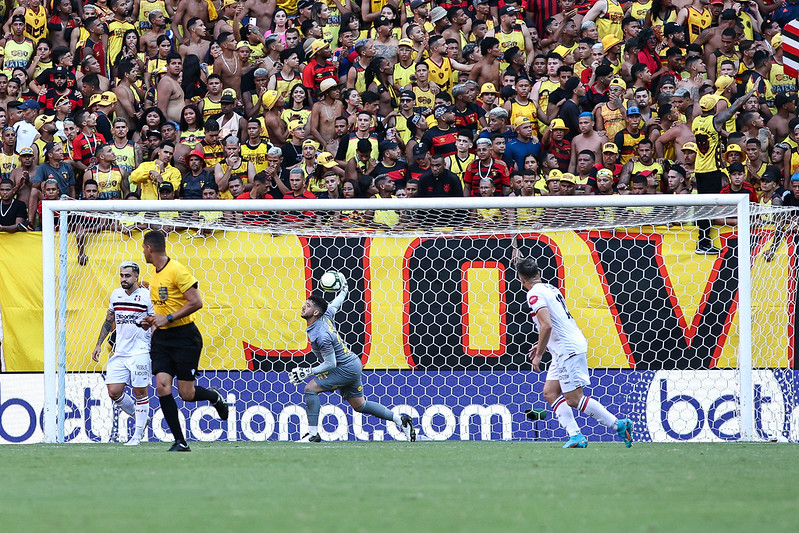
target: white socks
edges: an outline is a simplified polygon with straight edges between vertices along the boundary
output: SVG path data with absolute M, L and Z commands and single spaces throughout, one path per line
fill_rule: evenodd
M 573 410 L 567 403 L 565 397 L 561 395 L 555 401 L 552 406 L 560 424 L 567 432 L 570 437 L 580 433 L 579 427 L 574 417 Z
M 143 436 L 144 429 L 147 422 L 149 411 L 149 398 L 144 398 L 140 400 L 137 400 L 135 406 L 135 423 L 134 438 L 141 440 Z
M 579 410 L 585 413 L 595 419 L 601 424 L 616 431 L 617 427 L 617 418 L 613 415 L 597 401 L 589 398 L 588 396 L 584 396 L 580 401 L 578 405 Z
M 123 393 L 123 395 L 118 399 L 114 401 L 125 413 L 132 417 L 135 415 L 135 411 L 134 402 L 133 398 L 127 393 Z
M 318 433 L 318 426 L 310 426 L 309 424 L 308 429 L 308 431 L 310 436 L 316 436 Z

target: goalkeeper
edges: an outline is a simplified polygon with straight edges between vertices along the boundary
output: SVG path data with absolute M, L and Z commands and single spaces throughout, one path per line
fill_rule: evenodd
M 407 440 L 415 442 L 416 436 L 410 415 L 395 412 L 375 402 L 366 401 L 363 393 L 362 374 L 362 366 L 359 358 L 348 349 L 338 334 L 334 318 L 348 292 L 347 281 L 338 273 L 343 286 L 333 301 L 329 304 L 319 295 L 312 294 L 304 303 L 301 309 L 301 317 L 307 321 L 307 332 L 313 353 L 321 359 L 321 363 L 314 367 L 298 367 L 291 370 L 288 375 L 292 384 L 299 385 L 310 376 L 314 377 L 305 385 L 304 394 L 309 427 L 309 431 L 300 442 L 322 442 L 318 432 L 320 405 L 319 393 L 339 390 L 342 398 L 348 401 L 355 411 L 370 414 L 382 419 L 393 421 L 405 435 Z

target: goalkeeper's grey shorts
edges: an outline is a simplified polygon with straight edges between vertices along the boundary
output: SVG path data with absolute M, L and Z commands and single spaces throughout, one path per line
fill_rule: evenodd
M 351 362 L 343 365 L 340 365 L 329 371 L 318 374 L 314 377 L 317 383 L 325 392 L 339 391 L 343 399 L 347 400 L 354 397 L 363 397 L 363 386 L 361 377 L 362 369 L 360 361 L 356 359 Z

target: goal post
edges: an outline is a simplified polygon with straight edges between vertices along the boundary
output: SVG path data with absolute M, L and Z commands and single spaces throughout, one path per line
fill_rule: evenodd
M 364 363 L 366 395 L 418 417 L 423 438 L 562 439 L 564 435 L 547 409 L 541 391 L 544 375 L 532 372 L 526 357 L 535 336 L 512 264 L 521 255 L 539 255 L 546 280 L 561 289 L 588 341 L 593 387 L 587 389 L 615 414 L 633 417 L 645 440 L 758 440 L 791 434 L 794 396 L 793 331 L 796 287 L 789 273 L 759 266 L 758 274 L 782 278 L 763 282 L 770 298 L 753 300 L 753 264 L 775 227 L 762 228 L 763 217 L 783 217 L 781 210 L 750 206 L 745 195 L 631 195 L 610 196 L 307 200 L 58 201 L 43 202 L 43 280 L 44 356 L 42 437 L 45 442 L 104 441 L 127 422 L 114 414 L 103 386 L 103 363 L 94 365 L 89 358 L 111 289 L 118 286 L 118 264 L 125 259 L 140 262 L 144 280 L 150 275 L 141 255 L 142 229 L 168 227 L 168 254 L 188 265 L 198 278 L 205 305 L 196 319 L 206 341 L 199 378 L 223 389 L 232 405 L 232 420 L 220 425 L 203 406 L 184 410 L 190 437 L 200 440 L 284 440 L 294 438 L 305 422 L 300 392 L 288 384 L 284 371 L 309 359 L 303 323 L 297 317 L 299 307 L 325 270 L 341 270 L 347 275 L 352 292 L 336 318 L 343 338 Z M 392 428 L 351 413 L 333 395 L 324 399 L 322 436 L 335 440 L 381 440 L 395 437 Z M 717 258 L 695 254 L 695 220 L 737 220 L 737 226 L 713 226 L 723 254 Z M 89 257 L 85 267 L 76 261 L 76 225 L 88 218 L 97 230 L 81 236 Z M 156 419 L 152 439 L 169 440 L 162 419 Z M 589 427 L 589 439 L 613 439 L 595 424 Z M 754 362 L 753 338 L 770 338 Z M 753 304 L 766 318 L 753 332 Z M 777 260 L 795 266 L 785 243 Z M 365 213 L 364 218 L 337 223 L 344 213 Z M 396 213 L 395 227 L 372 213 Z

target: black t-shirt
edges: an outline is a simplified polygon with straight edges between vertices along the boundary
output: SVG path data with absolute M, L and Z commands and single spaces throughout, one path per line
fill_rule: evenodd
M 27 217 L 27 209 L 23 202 L 15 198 L 13 198 L 9 204 L 0 201 L 0 225 L 5 226 L 17 225 L 17 218 L 22 218 L 23 222 Z
M 459 178 L 455 174 L 445 169 L 442 174 L 437 177 L 432 175 L 432 171 L 427 171 L 419 178 L 418 197 L 463 197 L 463 189 Z
M 302 158 L 302 147 L 293 145 L 291 142 L 286 142 L 281 149 L 283 158 L 282 167 L 285 169 L 293 166 L 300 162 Z
M 190 172 L 184 174 L 180 185 L 179 194 L 180 198 L 185 199 L 202 199 L 202 190 L 206 183 L 215 182 L 215 177 L 206 170 L 204 170 L 196 177 Z
M 384 174 L 388 175 L 395 184 L 397 188 L 403 188 L 407 180 L 407 164 L 402 161 L 397 161 L 393 166 L 389 167 L 385 166 L 381 161 L 370 174 L 374 177 Z

